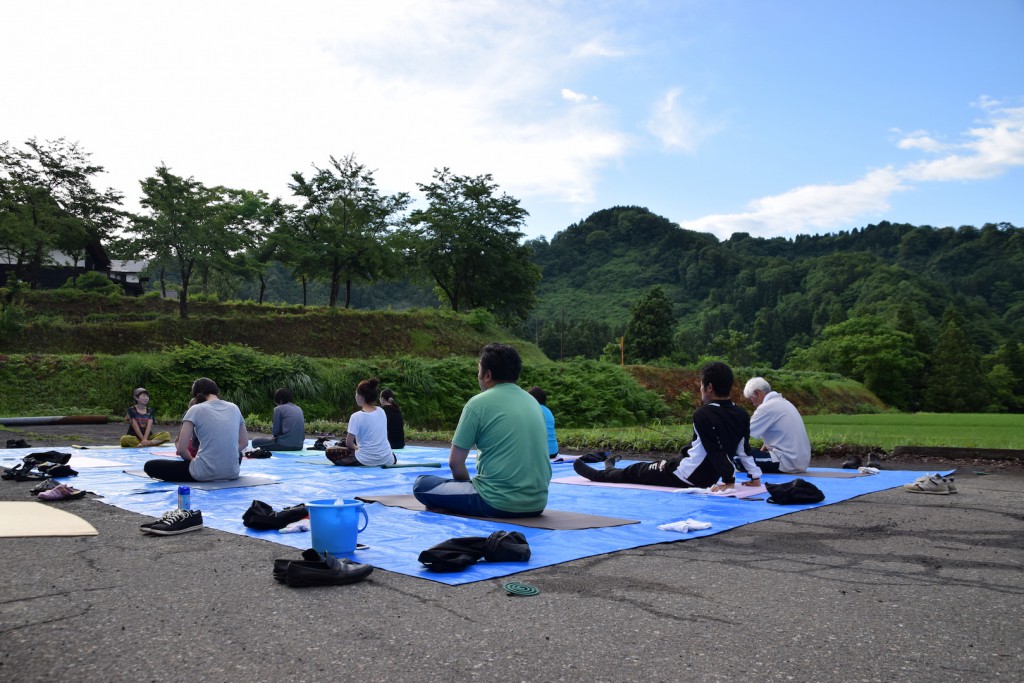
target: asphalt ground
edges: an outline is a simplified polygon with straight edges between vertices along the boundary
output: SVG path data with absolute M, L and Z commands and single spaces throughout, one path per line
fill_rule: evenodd
M 960 462 L 956 496 L 919 495 L 896 489 L 745 526 L 710 537 L 606 554 L 457 588 L 377 569 L 366 581 L 348 586 L 295 589 L 276 583 L 271 576 L 273 559 L 299 556 L 288 547 L 208 529 L 173 537 L 143 535 L 137 526 L 147 518 L 88 498 L 51 504 L 87 519 L 100 533 L 92 538 L 0 538 L 0 681 L 337 681 L 707 681 L 747 679 L 769 681 L 1021 681 L 1024 668 L 1024 469 L 1019 464 Z M 0 440 L 25 437 L 33 447 L 116 442 L 124 427 L 120 424 L 0 430 Z M 31 482 L 1 482 L 1 500 L 27 500 Z M 526 581 L 541 590 L 536 597 L 507 596 L 504 581 Z M 887 468 L 935 470 L 934 462 L 885 462 Z

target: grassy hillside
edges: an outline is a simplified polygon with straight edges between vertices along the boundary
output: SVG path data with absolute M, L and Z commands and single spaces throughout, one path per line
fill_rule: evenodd
M 489 314 L 481 311 L 459 314 L 431 309 L 398 312 L 336 309 L 312 307 L 191 302 L 189 319 L 178 318 L 177 303 L 150 296 L 140 298 L 104 295 L 68 290 L 19 292 L 13 304 L 6 307 L 0 323 L 0 353 L 109 354 L 133 353 L 181 347 L 193 341 L 209 344 L 240 343 L 267 354 L 293 354 L 311 357 L 356 358 L 409 355 L 426 358 L 442 358 L 452 355 L 474 357 L 485 344 L 494 341 L 515 342 L 525 360 L 538 361 L 547 359 L 534 344 L 517 340 L 497 325 Z

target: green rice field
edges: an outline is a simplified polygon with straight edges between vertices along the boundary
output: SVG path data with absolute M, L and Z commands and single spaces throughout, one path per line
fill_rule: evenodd
M 836 444 L 876 445 L 889 450 L 897 446 L 920 446 L 1007 449 L 1024 449 L 1024 414 L 973 414 L 894 413 L 865 415 L 816 415 L 803 417 L 814 447 Z
M 957 447 L 1024 450 L 1024 414 L 964 414 L 892 413 L 860 415 L 815 415 L 803 417 L 814 449 L 819 453 L 830 446 L 841 444 L 868 447 L 880 447 L 888 451 L 898 446 Z M 560 446 L 570 449 L 617 450 L 679 452 L 688 445 L 692 437 L 692 427 L 688 425 L 653 425 L 641 427 L 574 429 L 557 430 Z M 451 440 L 451 431 L 407 434 L 411 441 L 417 438 L 444 441 Z

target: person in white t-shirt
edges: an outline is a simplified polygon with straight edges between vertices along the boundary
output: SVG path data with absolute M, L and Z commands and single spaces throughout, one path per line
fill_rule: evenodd
M 335 461 L 336 464 L 351 466 L 377 466 L 395 464 L 397 460 L 388 441 L 386 412 L 378 405 L 379 397 L 378 390 L 379 380 L 375 378 L 360 381 L 356 389 L 355 400 L 360 409 L 351 415 L 347 428 L 346 446 L 352 453 Z
M 742 394 L 756 406 L 750 421 L 750 437 L 762 439 L 764 445 L 760 451 L 749 450 L 748 455 L 753 457 L 756 465 L 765 473 L 797 473 L 806 471 L 810 464 L 811 446 L 802 418 L 794 405 L 777 392 L 771 390 L 769 383 L 763 377 L 753 377 L 746 384 Z M 737 467 L 743 469 L 742 465 L 737 461 Z

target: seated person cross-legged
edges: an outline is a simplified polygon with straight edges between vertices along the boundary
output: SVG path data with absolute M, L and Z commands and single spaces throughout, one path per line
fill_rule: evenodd
M 615 458 L 606 461 L 604 470 L 592 468 L 580 458 L 572 463 L 577 474 L 592 481 L 635 484 L 681 488 L 709 488 L 714 492 L 732 490 L 735 484 L 735 470 L 731 457 L 740 457 L 748 467 L 751 479 L 742 484 L 748 486 L 760 486 L 760 473 L 744 450 L 748 438 L 749 418 L 746 412 L 729 399 L 734 376 L 730 367 L 720 362 L 711 362 L 701 368 L 700 388 L 703 405 L 694 412 L 693 421 L 695 437 L 685 457 L 681 455 L 667 460 L 637 463 L 621 469 L 614 468 Z
M 327 449 L 327 455 L 336 465 L 351 466 L 383 466 L 397 463 L 397 458 L 392 451 L 387 434 L 387 418 L 383 409 L 379 407 L 378 378 L 371 378 L 359 382 L 355 394 L 355 400 L 359 409 L 351 415 L 347 426 L 346 447 L 337 449 L 342 454 L 338 457 L 331 456 L 334 448 Z
M 303 450 L 305 437 L 304 416 L 302 409 L 293 402 L 293 393 L 290 389 L 282 387 L 277 390 L 274 396 L 275 406 L 272 419 L 272 437 L 257 437 L 252 440 L 252 448 L 261 448 L 274 451 L 292 451 Z
M 811 446 L 807 432 L 799 412 L 793 404 L 771 388 L 768 382 L 762 377 L 753 377 L 746 383 L 743 394 L 754 404 L 755 410 L 750 419 L 750 437 L 762 439 L 764 446 L 759 450 L 748 449 L 747 454 L 753 458 L 756 468 L 766 473 L 798 473 L 806 471 L 810 464 Z M 739 469 L 751 470 L 737 458 L 736 465 Z
M 248 435 L 244 420 L 236 404 L 218 398 L 219 389 L 212 379 L 200 378 L 192 385 L 192 393 L 195 403 L 185 414 L 176 444 L 176 452 L 180 460 L 165 458 L 147 461 L 144 466 L 145 473 L 155 479 L 178 482 L 230 480 L 237 479 L 240 471 L 241 452 L 248 444 Z M 188 450 L 193 441 L 193 435 L 199 439 L 198 449 L 194 457 Z
M 478 366 L 478 382 L 482 391 L 466 402 L 453 438 L 449 463 L 454 479 L 428 475 L 418 476 L 413 487 L 413 495 L 428 508 L 445 510 L 468 516 L 510 518 L 539 516 L 546 506 L 551 473 L 544 419 L 537 401 L 516 384 L 521 370 L 521 358 L 513 347 L 501 344 L 488 344 L 480 355 Z M 477 475 L 471 479 L 465 462 L 473 445 L 478 451 L 476 462 Z

